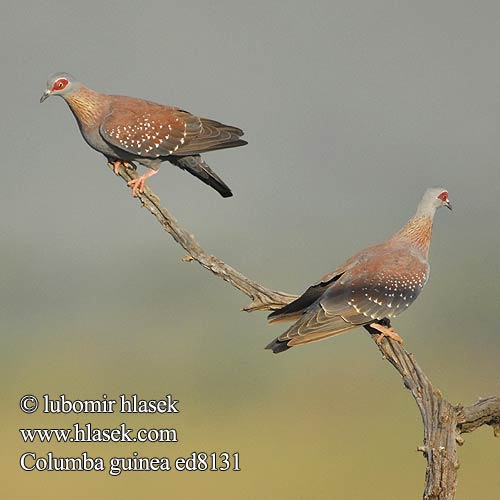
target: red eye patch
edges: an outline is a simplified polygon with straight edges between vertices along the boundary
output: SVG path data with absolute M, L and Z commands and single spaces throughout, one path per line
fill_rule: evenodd
M 59 78 L 53 85 L 52 90 L 55 91 L 64 89 L 67 85 L 68 84 L 68 80 L 64 78 Z
M 446 202 L 448 199 L 448 192 L 446 191 L 444 191 L 438 195 L 438 197 L 441 201 Z

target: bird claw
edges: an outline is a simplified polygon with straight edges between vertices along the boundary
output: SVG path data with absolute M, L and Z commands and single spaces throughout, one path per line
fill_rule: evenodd
M 143 194 L 145 186 L 145 181 L 146 179 L 142 176 L 135 179 L 133 179 L 127 182 L 128 186 L 132 187 L 132 196 L 135 197 L 137 196 L 137 191 L 138 191 Z
M 403 344 L 403 340 L 397 332 L 396 333 L 392 327 L 388 328 L 384 326 L 377 323 L 373 323 L 369 326 L 380 332 L 377 336 L 376 341 L 377 345 L 380 345 L 382 341 L 385 337 L 391 338 L 393 340 L 397 342 L 401 345 Z
M 153 175 L 157 173 L 157 170 L 149 169 L 146 173 L 141 176 L 131 180 L 127 182 L 128 186 L 132 187 L 132 196 L 135 197 L 137 196 L 137 192 L 142 193 L 144 192 L 146 180 Z

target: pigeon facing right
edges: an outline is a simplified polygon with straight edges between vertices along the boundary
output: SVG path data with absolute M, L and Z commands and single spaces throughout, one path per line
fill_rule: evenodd
M 338 268 L 307 289 L 300 297 L 284 307 L 270 314 L 268 318 L 271 323 L 285 321 L 296 321 L 291 327 L 266 347 L 276 353 L 282 352 L 296 345 L 317 341 L 339 334 L 359 326 L 369 325 L 380 332 L 377 343 L 387 336 L 401 343 L 401 338 L 390 326 L 390 319 L 397 316 L 414 302 L 427 281 L 429 274 L 428 256 L 434 215 L 438 208 L 445 206 L 451 210 L 447 189 L 431 188 L 425 192 L 414 216 L 403 228 L 383 243 L 367 248 L 349 259 Z

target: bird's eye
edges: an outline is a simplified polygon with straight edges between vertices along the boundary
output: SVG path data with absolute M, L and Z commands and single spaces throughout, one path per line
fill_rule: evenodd
M 443 191 L 438 197 L 442 202 L 447 202 L 448 198 L 448 193 L 447 191 Z
M 52 90 L 61 90 L 65 88 L 67 86 L 68 82 L 67 80 L 62 78 L 62 79 L 57 80 L 54 84 Z

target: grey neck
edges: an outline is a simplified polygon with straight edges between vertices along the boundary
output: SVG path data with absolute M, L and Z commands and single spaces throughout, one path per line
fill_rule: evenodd
M 437 207 L 426 199 L 422 199 L 418 206 L 413 219 L 420 218 L 429 218 L 433 220 Z

